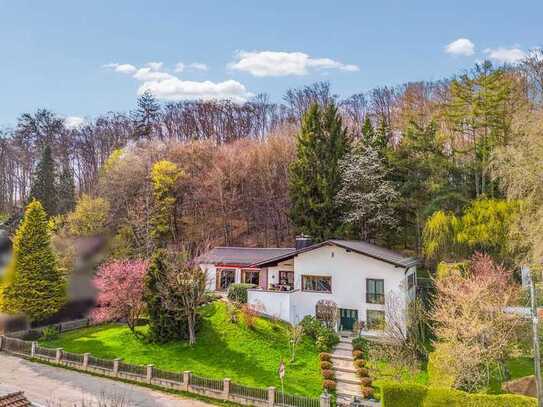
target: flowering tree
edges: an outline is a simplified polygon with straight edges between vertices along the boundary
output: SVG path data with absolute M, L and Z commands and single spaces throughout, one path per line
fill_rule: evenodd
M 95 320 L 101 322 L 113 320 L 126 320 L 128 326 L 132 332 L 134 332 L 135 324 L 145 308 L 145 303 L 143 299 L 144 287 L 144 278 L 148 265 L 146 261 L 138 260 L 126 260 L 124 261 L 115 261 L 102 265 L 93 281 L 99 292 L 97 299 L 97 308 L 94 309 L 91 316 Z
M 500 369 L 512 350 L 521 319 L 517 316 L 504 312 L 504 308 L 512 303 L 517 294 L 518 286 L 512 281 L 511 272 L 499 265 L 496 265 L 488 255 L 477 253 L 472 259 L 469 269 L 464 273 L 453 269 L 450 274 L 435 280 L 437 293 L 431 318 L 435 321 L 435 333 L 438 339 L 434 344 L 433 368 L 438 371 L 447 373 L 450 377 L 450 383 L 455 387 L 471 391 L 487 385 L 493 371 Z

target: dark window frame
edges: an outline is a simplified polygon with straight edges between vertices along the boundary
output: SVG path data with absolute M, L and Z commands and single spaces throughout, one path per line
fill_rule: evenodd
M 284 285 L 290 285 L 294 286 L 294 271 L 283 270 L 279 270 L 279 284 Z M 285 275 L 286 273 L 285 281 L 286 279 L 286 283 L 283 283 L 282 280 L 282 275 Z M 292 277 L 291 281 L 290 282 L 288 276 L 291 275 Z
M 308 275 L 302 275 L 302 281 L 301 290 L 305 292 L 315 292 L 332 293 L 332 277 L 330 276 Z M 324 279 L 328 280 L 329 290 L 311 289 L 307 289 L 305 288 L 305 284 L 308 278 L 313 279 Z
M 384 279 L 377 279 L 367 278 L 366 281 L 366 303 L 384 305 L 385 301 L 384 294 Z M 377 289 L 380 284 L 381 290 Z M 372 288 L 370 291 L 370 286 Z
M 253 284 L 259 286 L 260 284 L 260 274 L 261 270 L 259 269 L 242 269 L 242 283 L 249 284 Z M 255 283 L 247 282 L 246 279 L 248 273 L 255 274 L 257 275 L 257 282 Z

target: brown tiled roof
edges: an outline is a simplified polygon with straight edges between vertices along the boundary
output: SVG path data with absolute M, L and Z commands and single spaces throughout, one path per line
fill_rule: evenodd
M 32 403 L 24 396 L 23 392 L 17 392 L 4 395 L 0 395 L 0 407 L 32 407 Z

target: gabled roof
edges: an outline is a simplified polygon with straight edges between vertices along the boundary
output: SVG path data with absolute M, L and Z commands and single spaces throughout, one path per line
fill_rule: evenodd
M 333 239 L 309 246 L 305 248 L 272 258 L 264 259 L 259 262 L 255 262 L 252 266 L 259 267 L 263 267 L 289 259 L 301 253 L 311 251 L 326 245 L 333 245 L 364 255 L 395 265 L 395 266 L 407 268 L 417 264 L 417 259 L 414 257 L 407 257 L 397 252 L 364 241 L 346 240 L 339 240 Z
M 295 252 L 295 248 L 256 248 L 234 247 L 216 247 L 197 258 L 197 262 L 201 264 L 216 264 L 238 266 L 248 266 L 273 258 L 286 255 Z

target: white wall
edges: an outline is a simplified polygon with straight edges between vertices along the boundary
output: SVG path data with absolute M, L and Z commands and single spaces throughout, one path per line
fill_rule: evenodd
M 206 272 L 206 281 L 207 279 L 206 288 L 207 290 L 212 291 L 216 290 L 216 269 L 215 265 L 211 264 L 200 264 L 200 268 L 204 271 Z

